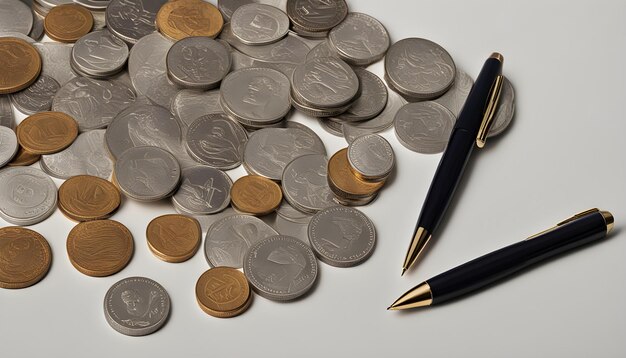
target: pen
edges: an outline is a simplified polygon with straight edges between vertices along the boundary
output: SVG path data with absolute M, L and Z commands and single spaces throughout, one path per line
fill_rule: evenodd
M 493 53 L 486 61 L 476 81 L 471 90 L 450 136 L 448 144 L 437 169 L 429 190 L 413 234 L 412 240 L 407 252 L 403 266 L 402 275 L 414 264 L 430 240 L 433 233 L 438 227 L 459 183 L 469 158 L 475 146 L 482 148 L 485 144 L 486 138 L 493 121 L 493 117 L 498 103 L 503 81 L 502 73 L 503 57 L 500 53 Z
M 394 302 L 388 309 L 393 310 L 401 310 L 437 304 L 450 300 L 493 283 L 527 267 L 551 257 L 583 245 L 603 239 L 614 227 L 614 218 L 610 212 L 591 209 L 574 216 L 558 224 L 552 228 L 530 237 L 525 240 L 490 253 L 468 262 L 434 277 L 420 284 L 407 292 Z

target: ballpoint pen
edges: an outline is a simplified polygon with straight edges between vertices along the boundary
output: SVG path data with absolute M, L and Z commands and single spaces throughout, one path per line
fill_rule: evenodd
M 591 209 L 574 216 L 558 224 L 552 228 L 530 237 L 525 240 L 500 249 L 468 262 L 425 281 L 407 292 L 392 304 L 388 309 L 393 310 L 400 310 L 438 304 L 455 298 L 493 283 L 531 265 L 580 246 L 603 239 L 614 228 L 614 218 L 610 212 Z
M 471 90 L 450 136 L 449 141 L 435 174 L 413 234 L 412 240 L 407 252 L 403 266 L 402 275 L 414 264 L 430 240 L 433 233 L 439 225 L 459 183 L 469 158 L 475 146 L 483 147 L 492 124 L 494 115 L 499 99 L 503 81 L 502 73 L 503 57 L 500 53 L 493 53 L 486 61 L 474 85 Z

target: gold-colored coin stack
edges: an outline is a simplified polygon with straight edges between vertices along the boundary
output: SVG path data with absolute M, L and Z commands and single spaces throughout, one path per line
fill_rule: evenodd
M 385 186 L 386 177 L 381 180 L 368 180 L 356 174 L 356 170 L 350 165 L 348 158 L 348 148 L 344 148 L 333 155 L 328 162 L 328 182 L 331 189 L 335 196 L 335 201 L 342 205 L 351 206 L 359 206 L 368 204 L 375 199 L 380 191 Z
M 193 257 L 198 250 L 201 242 L 202 230 L 199 222 L 195 219 L 188 216 L 176 214 L 168 214 L 153 219 L 149 224 L 146 230 L 146 237 L 150 251 L 158 258 L 166 262 L 174 263 L 178 263 L 186 261 Z
M 198 280 L 196 286 L 196 299 L 201 309 L 206 313 L 212 316 L 220 318 L 228 318 L 236 316 L 246 311 L 251 304 L 253 295 L 251 293 L 249 284 L 244 274 L 240 271 L 236 269 L 227 267 L 216 267 L 206 271 Z

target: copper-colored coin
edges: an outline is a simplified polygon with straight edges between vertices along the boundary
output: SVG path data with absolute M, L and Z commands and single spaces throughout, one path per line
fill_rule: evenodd
M 111 182 L 94 176 L 85 175 L 81 175 L 70 178 L 59 187 L 58 205 L 62 212 L 72 219 L 78 221 L 82 221 L 99 220 L 108 218 L 118 209 L 121 202 L 121 195 L 119 191 Z
M 203 273 L 198 280 L 196 286 L 196 298 L 199 305 L 203 311 L 212 316 L 220 318 L 226 318 L 233 317 L 242 313 L 248 308 L 252 300 L 252 296 L 248 282 L 243 273 L 237 269 L 225 267 L 215 267 Z
M 38 77 L 42 68 L 42 61 L 38 52 L 32 45 L 25 41 L 17 38 L 9 37 L 2 37 L 0 41 L 0 94 L 5 94 L 14 93 L 26 88 L 32 84 Z
M 224 23 L 223 17 L 218 9 L 213 5 L 207 2 L 200 0 L 178 0 L 176 1 L 170 1 L 163 5 L 157 14 L 156 19 L 156 25 L 158 30 L 167 37 L 176 41 L 191 36 L 205 36 L 215 38 L 222 30 Z
M 67 239 L 67 250 L 70 261 L 75 268 L 82 273 L 89 276 L 100 277 L 108 276 L 116 273 L 122 270 L 128 263 L 132 257 L 134 245 L 132 235 L 128 229 L 120 223 L 112 220 L 98 220 L 79 223 L 70 232 Z
M 46 34 L 52 39 L 61 42 L 73 43 L 83 36 L 87 34 L 92 30 L 94 23 L 93 16 L 90 11 L 81 5 L 73 4 L 64 4 L 52 8 L 45 17 L 44 22 L 44 29 Z
M 16 130 L 19 144 L 22 146 L 24 150 L 32 154 L 38 154 L 42 155 L 53 154 L 61 151 L 71 145 L 78 135 L 78 126 L 75 120 L 67 114 L 60 112 L 40 112 L 28 117 L 18 125 Z
M 33 164 L 37 162 L 41 157 L 41 155 L 33 154 L 28 152 L 23 149 L 20 145 L 17 153 L 10 163 L 6 164 L 9 166 L 28 166 Z
M 163 261 L 175 263 L 183 262 L 194 256 L 200 246 L 202 231 L 200 224 L 196 219 L 188 216 L 176 214 L 171 214 L 158 217 L 152 220 L 147 227 L 146 234 L 148 245 L 153 254 Z
M 380 190 L 384 186 L 385 182 L 366 182 L 355 176 L 351 169 L 347 155 L 347 148 L 344 148 L 333 155 L 328 162 L 328 178 L 329 184 L 334 190 L 339 190 L 344 197 L 356 199 L 366 197 L 370 197 Z
M 6 227 L 0 229 L 0 287 L 5 288 L 15 289 L 28 287 L 38 282 L 45 276 L 49 269 L 52 256 L 50 247 L 47 241 L 43 236 L 36 232 L 31 230 L 19 227 Z
M 231 199 L 233 205 L 238 211 L 259 216 L 268 214 L 274 211 L 280 205 L 283 196 L 280 186 L 272 180 L 259 176 L 253 175 L 249 175 L 239 178 L 233 185 L 231 189 Z

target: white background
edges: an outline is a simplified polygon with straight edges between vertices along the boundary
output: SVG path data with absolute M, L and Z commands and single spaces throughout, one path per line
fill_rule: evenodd
M 322 264 L 318 285 L 308 297 L 293 303 L 276 303 L 257 296 L 248 313 L 228 321 L 205 315 L 195 303 L 194 289 L 196 280 L 208 267 L 202 252 L 186 263 L 170 264 L 159 261 L 148 250 L 144 234 L 147 223 L 157 215 L 174 211 L 169 203 L 146 205 L 127 201 L 113 218 L 129 226 L 135 237 L 135 253 L 131 262 L 122 272 L 107 278 L 89 278 L 72 268 L 65 250 L 66 236 L 74 224 L 57 211 L 50 219 L 33 227 L 48 239 L 53 249 L 53 265 L 47 277 L 37 285 L 23 290 L 0 290 L 0 356 L 7 357 L 61 356 L 66 357 L 126 357 L 131 356 L 182 357 L 338 357 L 457 357 L 626 357 L 626 279 L 626 241 L 623 223 L 626 219 L 625 117 L 626 83 L 624 64 L 626 53 L 626 3 L 618 1 L 403 1 L 350 0 L 350 9 L 373 15 L 386 25 L 394 41 L 407 37 L 425 37 L 438 43 L 449 51 L 459 67 L 475 77 L 492 50 L 505 54 L 505 72 L 516 89 L 517 107 L 513 125 L 499 138 L 488 141 L 485 150 L 476 150 L 456 200 L 424 259 L 404 277 L 400 277 L 401 265 L 417 217 L 440 155 L 421 155 L 401 147 L 390 129 L 383 134 L 392 143 L 397 155 L 397 174 L 376 202 L 362 210 L 374 220 L 378 233 L 378 245 L 372 258 L 360 267 L 342 270 Z M 616 232 L 604 242 L 571 253 L 462 300 L 434 308 L 397 313 L 384 310 L 398 296 L 417 283 L 461 263 L 534 234 L 575 213 L 596 206 L 615 213 Z M 140 338 L 126 337 L 111 329 L 104 319 L 102 305 L 104 293 L 116 280 L 135 275 L 147 276 L 160 282 L 169 292 L 173 305 L 169 322 L 156 334 Z M 297 119 L 320 133 L 330 154 L 347 145 L 342 139 L 324 133 L 316 121 L 297 115 Z M 382 61 L 370 68 L 382 76 Z M 230 173 L 235 179 L 244 173 L 242 168 Z

